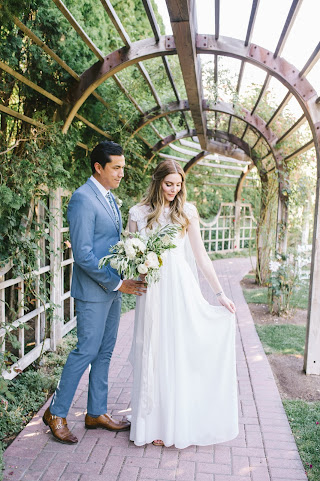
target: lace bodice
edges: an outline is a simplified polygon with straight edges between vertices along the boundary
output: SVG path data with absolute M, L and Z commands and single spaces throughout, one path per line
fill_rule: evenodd
M 146 227 L 147 223 L 147 218 L 151 211 L 150 206 L 138 204 L 134 206 L 129 210 L 130 219 L 135 222 L 137 222 L 137 227 L 139 232 L 143 231 Z M 184 211 L 190 221 L 192 217 L 197 217 L 198 213 L 196 207 L 192 204 L 187 201 L 184 205 Z M 166 225 L 171 222 L 169 214 L 169 208 L 165 208 L 159 217 L 158 224 L 162 226 Z

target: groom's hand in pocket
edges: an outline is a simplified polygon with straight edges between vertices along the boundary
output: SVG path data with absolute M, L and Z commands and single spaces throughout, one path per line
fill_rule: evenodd
M 127 294 L 133 294 L 135 295 L 140 296 L 146 292 L 146 290 L 147 286 L 145 282 L 141 281 L 137 281 L 129 279 L 130 280 L 123 280 L 122 284 L 118 291 L 120 291 Z

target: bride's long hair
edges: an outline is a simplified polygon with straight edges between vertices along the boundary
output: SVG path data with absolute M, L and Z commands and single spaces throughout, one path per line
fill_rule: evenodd
M 185 174 L 180 164 L 173 160 L 166 160 L 159 163 L 154 171 L 150 185 L 145 196 L 141 201 L 141 205 L 148 205 L 151 207 L 151 211 L 147 219 L 147 228 L 151 228 L 153 224 L 158 222 L 160 216 L 165 204 L 165 200 L 162 187 L 162 183 L 165 177 L 170 174 L 179 174 L 181 177 L 181 189 L 170 204 L 170 210 L 169 212 L 172 223 L 180 225 L 184 234 L 189 222 L 189 221 L 184 211 L 184 206 L 186 199 Z

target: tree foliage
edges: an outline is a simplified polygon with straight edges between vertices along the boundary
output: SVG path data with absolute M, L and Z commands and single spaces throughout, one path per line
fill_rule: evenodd
M 1 169 L 0 188 L 1 236 L 0 259 L 4 262 L 14 255 L 19 245 L 20 250 L 24 248 L 16 234 L 22 221 L 28 213 L 30 202 L 41 195 L 44 185 L 53 189 L 60 185 L 72 191 L 83 183 L 90 174 L 90 165 L 88 153 L 76 145 L 79 140 L 90 148 L 103 138 L 83 122 L 75 120 L 67 136 L 61 134 L 61 124 L 67 104 L 67 93 L 76 80 L 17 27 L 14 21 L 15 16 L 69 66 L 78 75 L 98 60 L 51 0 L 15 1 L 3 0 L 0 11 L 2 23 L 0 30 L 0 57 L 10 68 L 65 102 L 62 107 L 1 69 L 0 78 L 0 95 L 2 104 L 38 122 L 39 127 L 6 115 L 1 115 Z M 99 87 L 98 92 L 110 104 L 108 109 L 94 97 L 90 97 L 81 110 L 82 115 L 111 135 L 115 141 L 125 142 L 129 135 L 131 124 L 137 120 L 138 114 L 128 99 L 119 90 L 114 81 L 110 80 Z M 122 41 L 100 2 L 67 0 L 67 7 L 100 50 L 106 54 L 122 46 Z M 133 41 L 153 35 L 141 1 L 132 0 L 125 3 L 115 2 L 114 7 Z M 141 140 L 131 140 L 127 145 L 126 153 L 128 164 L 128 169 L 125 198 L 137 197 L 146 186 L 138 177 L 144 177 L 144 158 L 147 148 Z M 143 93 L 147 90 L 145 82 L 135 66 L 127 77 L 126 89 Z M 141 76 L 138 84 L 134 78 Z M 159 19 L 161 30 L 163 25 Z

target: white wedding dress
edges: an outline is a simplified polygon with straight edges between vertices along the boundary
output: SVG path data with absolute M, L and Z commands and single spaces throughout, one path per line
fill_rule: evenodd
M 147 293 L 137 298 L 134 333 L 130 359 L 133 369 L 132 413 L 130 439 L 139 446 L 149 443 L 156 439 L 161 439 L 167 447 L 173 445 L 180 449 L 191 445 L 210 445 L 227 441 L 236 437 L 238 433 L 238 409 L 235 352 L 235 316 L 222 306 L 216 307 L 209 304 L 203 297 L 199 286 L 190 244 L 187 236 L 175 239 L 176 248 L 166 251 L 161 269 L 161 277 L 159 282 L 148 286 Z M 130 209 L 129 226 L 131 221 L 137 222 L 137 229 L 142 235 L 146 235 L 146 225 L 149 206 L 136 205 Z M 186 202 L 184 209 L 189 219 L 198 215 L 195 206 Z M 159 221 L 160 225 L 168 224 L 169 220 L 166 209 Z

